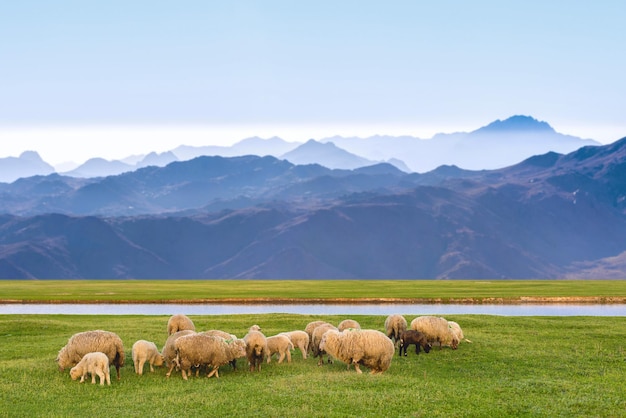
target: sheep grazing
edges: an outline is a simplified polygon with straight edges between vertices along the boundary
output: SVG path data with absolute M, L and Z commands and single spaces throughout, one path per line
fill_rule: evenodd
M 220 337 L 227 341 L 229 340 L 233 340 L 233 341 L 238 339 L 235 334 L 231 334 L 221 330 L 207 330 L 209 331 L 204 331 L 202 332 L 203 334 L 215 336 Z M 233 368 L 233 370 L 236 370 L 237 365 L 236 364 L 236 359 L 233 359 L 230 363 Z
M 118 335 L 112 332 L 100 330 L 93 330 L 75 334 L 69 339 L 67 344 L 60 350 L 56 359 L 60 371 L 74 366 L 78 364 L 84 355 L 93 352 L 101 352 L 107 355 L 110 364 L 116 366 L 117 376 L 117 380 L 120 380 L 120 369 L 124 364 L 125 356 L 122 341 Z
M 393 340 L 395 346 L 399 344 L 400 335 L 407 330 L 407 322 L 403 315 L 397 314 L 392 314 L 387 317 L 384 324 L 385 331 L 388 337 Z
M 279 355 L 278 363 L 282 363 L 285 357 L 287 358 L 287 362 L 291 364 L 291 351 L 294 347 L 293 344 L 288 336 L 283 334 L 280 334 L 272 336 L 266 338 L 268 350 L 267 359 L 267 363 L 271 363 L 271 358 L 273 354 L 278 353 Z
M 383 333 L 377 330 L 365 329 L 349 329 L 342 332 L 335 330 L 330 330 L 325 332 L 320 343 L 320 350 L 323 350 L 335 358 L 347 364 L 353 364 L 357 373 L 362 373 L 360 366 L 368 367 L 373 375 L 386 371 L 390 366 L 395 350 L 393 342 Z
M 101 352 L 92 352 L 84 355 L 77 365 L 70 369 L 70 375 L 72 380 L 77 380 L 80 376 L 80 383 L 83 383 L 87 374 L 91 374 L 91 383 L 95 385 L 96 381 L 95 376 L 97 375 L 100 381 L 100 385 L 104 385 L 105 380 L 108 386 L 111 384 L 110 380 L 109 359 L 107 355 Z
M 318 367 L 324 364 L 323 358 L 324 354 L 328 354 L 319 346 L 323 336 L 327 331 L 332 330 L 338 331 L 337 327 L 336 327 L 331 324 L 327 323 L 323 323 L 315 328 L 313 331 L 313 338 L 311 344 L 313 355 L 314 358 L 319 356 Z M 329 354 L 327 358 L 327 363 L 333 363 Z
M 453 349 L 457 349 L 459 341 L 452 330 L 446 319 L 441 317 L 427 316 L 421 316 L 414 319 L 410 324 L 410 328 L 414 330 L 421 331 L 426 337 L 431 344 L 438 343 L 441 349 L 444 346 L 449 346 Z
M 340 322 L 337 327 L 339 331 L 343 331 L 343 330 L 352 328 L 353 329 L 361 329 L 361 328 L 360 324 L 356 321 L 351 319 L 347 319 Z
M 324 324 L 328 323 L 327 322 L 319 320 L 317 321 L 313 321 L 307 324 L 305 328 L 305 332 L 309 335 L 309 339 L 310 343 L 308 349 L 309 352 L 312 352 L 313 330 L 318 326 Z
M 150 372 L 154 372 L 154 366 L 162 366 L 164 363 L 164 356 L 159 352 L 155 343 L 144 340 L 137 340 L 132 347 L 132 356 L 135 372 L 142 376 L 145 363 L 148 362 L 150 368 Z
M 414 344 L 416 348 L 416 354 L 419 354 L 421 346 L 427 354 L 432 348 L 426 337 L 422 332 L 414 330 L 406 330 L 400 334 L 399 342 L 400 342 L 399 354 L 401 357 L 404 351 L 404 356 L 407 356 L 407 350 L 410 345 Z
M 259 331 L 251 330 L 243 337 L 246 344 L 246 356 L 250 366 L 250 371 L 261 371 L 261 364 L 265 358 L 269 355 L 269 350 L 266 337 Z
M 452 321 L 448 321 L 450 328 L 455 335 L 459 342 L 464 341 L 471 343 L 471 341 L 465 338 L 462 330 L 460 326 L 457 322 Z
M 303 359 L 306 359 L 308 350 L 309 350 L 310 338 L 307 332 L 299 330 L 284 332 L 280 334 L 287 335 L 290 339 L 292 343 L 295 348 L 299 348 L 302 354 Z
M 229 363 L 232 359 L 245 356 L 246 352 L 243 342 L 232 341 L 230 344 L 221 337 L 212 336 L 200 333 L 180 337 L 175 341 L 176 355 L 177 362 L 180 366 L 183 379 L 187 380 L 192 366 L 201 366 L 205 365 L 213 369 L 207 375 L 208 379 L 214 375 L 219 379 L 219 367 Z
M 174 333 L 168 337 L 166 341 L 162 350 L 162 354 L 164 358 L 164 361 L 168 368 L 168 371 L 165 376 L 169 378 L 174 368 L 178 365 L 176 361 L 176 356 L 175 343 L 177 339 L 184 336 L 189 335 L 195 334 L 195 331 L 191 330 L 183 330 Z
M 183 314 L 178 314 L 170 317 L 167 324 L 167 332 L 169 336 L 179 331 L 186 330 L 190 330 L 195 331 L 195 326 L 193 322 L 190 318 Z

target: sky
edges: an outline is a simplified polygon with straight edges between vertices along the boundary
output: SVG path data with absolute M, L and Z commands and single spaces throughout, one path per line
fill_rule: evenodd
M 427 139 L 439 132 L 469 131 L 519 113 L 550 123 L 559 132 L 609 143 L 626 136 L 626 116 L 622 99 L 626 97 L 625 2 L 602 0 L 593 2 L 550 0 L 515 2 L 480 0 L 471 1 L 372 1 L 366 0 L 262 1 L 56 0 L 0 1 L 0 157 L 19 155 L 23 150 L 36 150 L 48 163 L 82 162 L 91 157 L 122 158 L 130 155 L 166 151 L 180 145 L 228 145 L 250 136 L 279 137 L 295 142 L 332 136 L 409 135 Z

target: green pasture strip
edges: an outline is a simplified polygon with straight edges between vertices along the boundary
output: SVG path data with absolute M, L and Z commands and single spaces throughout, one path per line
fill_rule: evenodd
M 359 417 L 443 417 L 456 416 L 489 417 L 515 416 L 626 417 L 626 321 L 622 318 L 600 317 L 509 317 L 478 315 L 451 315 L 446 318 L 459 322 L 472 343 L 462 342 L 457 351 L 446 348 L 416 355 L 412 347 L 407 357 L 394 356 L 390 369 L 381 375 L 357 374 L 338 361 L 320 367 L 314 358 L 303 359 L 298 350 L 293 351 L 291 364 L 265 363 L 257 374 L 248 371 L 244 359 L 239 359 L 237 371 L 226 365 L 220 369 L 220 378 L 192 377 L 185 382 L 177 371 L 167 380 L 164 367 L 150 373 L 147 365 L 143 377 L 134 373 L 130 350 L 137 339 L 153 340 L 160 349 L 166 338 L 167 316 L 118 315 L 0 315 L 0 392 L 1 416 L 32 417 L 99 416 L 232 416 Z M 112 385 L 103 387 L 71 380 L 68 371 L 58 372 L 54 358 L 73 333 L 92 329 L 104 329 L 115 332 L 123 339 L 126 356 L 121 381 L 115 380 L 114 368 Z M 309 321 L 321 319 L 336 324 L 345 317 L 284 314 L 191 316 L 198 330 L 221 329 L 242 337 L 250 325 L 259 324 L 266 335 L 304 328 Z M 363 328 L 383 329 L 385 316 L 354 315 Z
M 189 280 L 148 281 L 140 280 L 109 281 L 95 280 L 67 281 L 63 280 L 47 281 L 11 281 L 0 281 L 0 299 L 24 302 L 42 301 L 79 302 L 149 302 L 178 301 L 182 302 L 219 301 L 229 299 L 269 298 L 306 300 L 311 299 L 361 298 L 426 299 L 436 299 L 444 302 L 452 300 L 472 300 L 476 302 L 489 302 L 491 298 L 501 298 L 513 303 L 523 297 L 626 297 L 626 280 L 574 281 L 468 281 L 404 280 L 375 281 L 363 280 Z

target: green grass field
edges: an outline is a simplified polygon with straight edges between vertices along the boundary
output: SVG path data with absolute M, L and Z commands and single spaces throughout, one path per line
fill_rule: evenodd
M 339 362 L 318 367 L 314 359 L 303 360 L 299 351 L 294 351 L 292 364 L 265 364 L 260 373 L 248 372 L 244 359 L 239 359 L 239 370 L 221 367 L 219 379 L 201 377 L 183 381 L 179 372 L 166 380 L 164 368 L 140 376 L 134 375 L 130 351 L 132 344 L 139 339 L 152 340 L 161 348 L 166 338 L 167 316 L 61 315 L 0 315 L 0 416 L 181 416 L 287 416 L 310 417 L 384 416 L 413 417 L 577 416 L 612 417 L 626 416 L 626 321 L 622 318 L 598 317 L 505 317 L 478 315 L 454 315 L 447 318 L 459 322 L 472 343 L 462 343 L 457 351 L 446 348 L 416 355 L 412 350 L 407 358 L 395 356 L 390 369 L 381 375 L 357 374 Z M 90 329 L 104 329 L 118 333 L 124 342 L 127 358 L 120 382 L 114 379 L 110 388 L 72 381 L 68 371 L 58 372 L 54 359 L 58 351 L 74 333 Z M 312 320 L 323 319 L 336 324 L 345 317 L 284 314 L 261 315 L 191 316 L 198 330 L 219 328 L 242 337 L 251 324 L 260 324 L 266 335 L 305 327 Z M 363 327 L 383 330 L 384 316 L 353 316 Z
M 50 301 L 63 302 L 152 302 L 175 301 L 185 302 L 220 301 L 226 299 L 272 298 L 304 300 L 309 299 L 358 299 L 362 298 L 421 299 L 438 299 L 442 301 L 459 300 L 481 302 L 494 298 L 507 302 L 517 302 L 522 297 L 571 297 L 626 298 L 626 280 L 603 281 L 438 281 L 430 280 L 400 281 L 396 280 L 384 281 L 341 281 L 294 280 L 278 281 L 274 280 L 250 281 L 244 280 L 232 281 L 114 281 L 86 280 L 82 281 L 0 281 L 0 299 L 24 302 Z

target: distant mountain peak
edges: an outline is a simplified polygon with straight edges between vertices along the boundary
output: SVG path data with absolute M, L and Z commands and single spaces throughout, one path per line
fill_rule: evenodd
M 548 133 L 555 133 L 554 129 L 546 122 L 538 120 L 530 116 L 520 115 L 515 115 L 503 120 L 497 120 L 473 132 L 474 133 L 500 133 L 516 131 L 519 132 L 530 132 L 537 133 L 541 132 Z
M 43 161 L 40 156 L 36 151 L 25 151 L 20 154 L 19 158 L 23 160 L 34 161 L 39 162 Z

